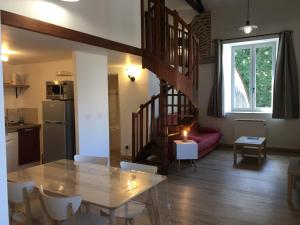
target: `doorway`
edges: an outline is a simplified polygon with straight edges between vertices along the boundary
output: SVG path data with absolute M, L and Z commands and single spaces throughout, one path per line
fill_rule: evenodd
M 110 147 L 110 154 L 111 162 L 112 166 L 118 166 L 121 157 L 120 148 L 120 114 L 119 93 L 119 89 L 118 74 L 110 74 L 108 77 L 108 82 L 109 110 L 109 125 Z

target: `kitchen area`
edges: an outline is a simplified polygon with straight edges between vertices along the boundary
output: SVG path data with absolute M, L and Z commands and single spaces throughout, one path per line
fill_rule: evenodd
M 72 51 L 59 51 L 51 49 L 44 37 L 39 36 L 35 36 L 30 33 L 6 26 L 2 26 L 2 44 L 1 59 L 3 67 L 4 95 L 6 138 L 7 171 L 9 172 L 26 167 L 29 167 L 63 158 L 72 159 L 76 151 L 75 142 L 74 88 L 74 77 L 72 55 Z
M 28 167 L 57 160 L 62 158 L 73 159 L 75 152 L 75 145 L 74 100 L 73 81 L 46 81 L 44 84 L 46 92 L 40 96 L 41 100 L 39 105 L 35 108 L 30 108 L 26 101 L 21 104 L 22 108 L 17 108 L 7 107 L 5 111 L 6 131 L 6 142 L 7 164 L 8 172 L 14 171 L 21 168 Z M 31 87 L 35 85 L 39 85 L 38 83 L 22 84 L 18 81 L 10 80 L 6 80 L 4 85 L 5 89 L 5 105 L 8 106 L 13 103 L 9 101 L 13 94 L 11 89 L 14 85 L 16 95 L 15 98 L 19 98 L 23 90 L 18 90 L 21 86 L 26 85 L 28 89 L 23 94 Z M 11 77 L 17 76 L 21 76 L 21 74 L 12 74 Z M 4 75 L 6 71 L 4 65 Z M 10 88 L 6 88 L 9 84 Z M 38 117 L 41 113 L 41 118 Z
M 126 54 L 121 55 L 111 52 L 109 57 L 101 55 L 108 52 L 101 49 L 41 34 L 2 25 L 2 39 L 1 60 L 3 67 L 3 81 L 5 116 L 7 168 L 8 172 L 62 159 L 73 159 L 74 154 L 81 154 L 113 158 L 116 166 L 120 159 L 122 141 L 121 122 L 129 119 L 121 119 L 121 97 L 119 93 L 120 82 L 125 87 L 134 85 L 125 74 L 125 68 L 118 65 L 129 59 Z M 129 152 L 130 143 L 124 138 L 124 151 Z M 109 63 L 115 66 L 113 70 L 108 71 Z
M 38 121 L 31 120 L 26 118 L 26 123 L 24 119 L 24 115 L 30 115 L 34 114 L 35 109 L 6 109 L 6 146 L 7 164 L 7 168 L 8 172 L 14 171 L 21 167 L 39 164 L 41 159 L 40 144 L 40 136 L 41 124 L 38 123 Z

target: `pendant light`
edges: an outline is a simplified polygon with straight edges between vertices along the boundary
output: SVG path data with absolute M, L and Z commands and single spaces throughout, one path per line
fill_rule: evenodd
M 258 28 L 258 26 L 252 24 L 251 26 L 249 18 L 250 12 L 250 0 L 246 0 L 248 1 L 247 10 L 247 18 L 246 25 L 239 28 L 239 30 L 244 31 L 245 34 L 250 34 L 253 30 Z

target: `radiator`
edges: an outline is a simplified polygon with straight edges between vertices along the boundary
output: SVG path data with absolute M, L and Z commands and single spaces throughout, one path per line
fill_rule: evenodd
M 255 136 L 266 137 L 267 133 L 267 129 L 266 122 L 265 120 L 245 119 L 238 119 L 236 120 L 235 121 L 234 129 L 235 139 L 236 139 L 242 136 Z

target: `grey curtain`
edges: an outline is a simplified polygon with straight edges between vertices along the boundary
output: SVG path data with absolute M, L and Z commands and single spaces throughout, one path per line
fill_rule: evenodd
M 288 119 L 292 119 L 299 118 L 299 99 L 298 80 L 298 76 L 297 63 L 293 44 L 292 31 L 285 31 L 280 34 L 279 48 L 278 53 L 274 80 L 273 99 L 273 118 Z
M 223 99 L 222 95 L 223 77 L 222 53 L 223 52 L 221 40 L 215 40 L 215 51 L 216 61 L 215 66 L 214 81 L 208 106 L 208 108 L 207 115 L 210 116 L 215 117 L 219 117 L 219 118 L 223 117 Z

